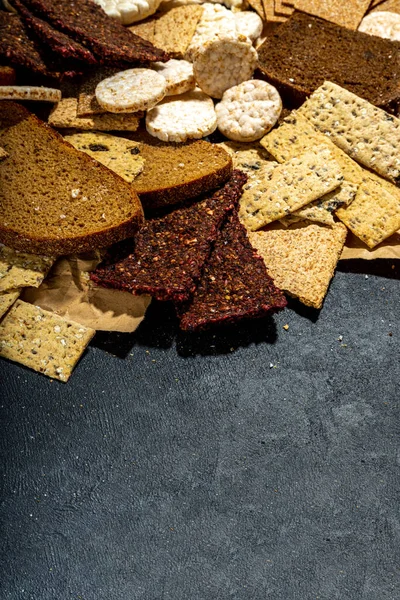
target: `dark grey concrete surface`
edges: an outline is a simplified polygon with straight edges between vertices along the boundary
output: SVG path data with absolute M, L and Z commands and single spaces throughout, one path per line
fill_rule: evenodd
M 0 597 L 4 600 L 398 600 L 400 596 L 399 349 L 400 261 L 342 262 L 320 314 L 292 301 L 287 310 L 266 320 L 195 337 L 179 336 L 171 309 L 156 303 L 135 335 L 98 334 L 67 385 L 55 382 L 9 362 L 1 362 L 1 449 L 3 471 L 1 480 L 2 566 Z

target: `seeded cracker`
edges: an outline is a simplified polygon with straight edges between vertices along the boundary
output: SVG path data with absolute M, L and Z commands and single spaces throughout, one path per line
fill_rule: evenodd
M 383 176 L 396 184 L 400 184 L 400 120 L 335 84 L 330 82 L 326 82 L 316 90 L 297 112 L 310 120 L 315 127 L 330 137 L 333 142 L 355 160 Z
M 326 227 L 316 224 L 308 224 L 304 222 L 287 229 L 276 229 L 251 233 L 249 235 L 252 244 L 262 256 L 267 266 L 269 273 L 276 285 L 291 296 L 297 298 L 306 305 L 317 309 L 321 308 L 325 296 L 332 278 L 346 239 L 347 231 L 343 224 L 337 223 L 332 227 Z
M 160 14 L 155 22 L 154 31 L 154 45 L 169 53 L 173 58 L 183 58 L 195 32 L 198 23 L 203 13 L 203 7 L 196 5 L 189 5 L 172 8 L 165 13 Z
M 180 327 L 185 331 L 195 331 L 204 329 L 210 326 L 231 323 L 235 324 L 243 318 L 256 318 L 264 316 L 272 310 L 277 310 L 286 307 L 286 299 L 280 290 L 276 288 L 273 281 L 268 274 L 264 262 L 251 245 L 247 236 L 245 228 L 241 224 L 235 210 L 229 217 L 218 238 L 209 259 L 205 265 L 199 285 L 194 294 L 193 299 L 186 307 L 181 307 L 179 311 L 181 316 Z
M 271 156 L 258 142 L 248 143 L 244 143 L 232 141 L 218 143 L 219 148 L 220 146 L 231 155 L 233 163 L 233 167 L 241 170 L 248 174 L 249 176 L 254 175 L 267 163 L 273 162 L 273 166 L 277 166 L 276 162 L 272 161 Z
M 52 88 L 29 86 L 0 86 L 0 100 L 29 101 L 41 101 L 57 103 L 61 100 L 61 91 L 57 89 Z
M 256 230 L 275 220 L 280 219 L 338 187 L 343 182 L 343 176 L 338 164 L 333 160 L 327 148 L 321 148 L 306 152 L 282 165 L 277 166 L 272 172 L 270 179 L 262 190 L 257 186 L 253 187 L 246 186 L 241 200 L 239 213 L 242 223 L 250 230 Z
M 200 90 L 196 89 L 176 97 L 167 98 L 153 108 L 147 111 L 146 120 L 146 130 L 152 135 L 164 141 L 175 142 L 184 142 L 190 139 L 200 139 L 214 132 L 217 126 L 217 120 L 212 100 Z
M 96 114 L 86 117 L 77 117 L 77 108 L 78 100 L 75 98 L 63 98 L 54 108 L 49 116 L 48 123 L 56 128 L 73 128 L 81 130 L 115 131 L 119 130 L 124 131 L 137 131 L 140 119 L 144 113 L 120 114 L 113 114 L 109 113 L 101 114 Z
M 204 200 L 176 210 L 163 217 L 148 220 L 135 236 L 133 245 L 122 257 L 110 254 L 104 265 L 100 265 L 91 275 L 92 280 L 99 285 L 125 290 L 135 294 L 147 293 L 160 300 L 186 301 L 193 292 L 218 231 L 227 215 L 237 206 L 246 177 L 244 173 L 234 171 L 232 177 L 225 186 Z
M 151 69 L 130 69 L 120 72 L 100 82 L 96 87 L 95 92 L 96 98 L 100 106 L 111 113 L 133 113 L 141 110 L 145 110 L 154 106 L 165 97 L 166 89 L 166 79 Z
M 138 174 L 142 172 L 144 167 L 144 160 L 140 153 L 140 146 L 135 142 L 119 137 L 102 133 L 79 133 L 64 137 L 64 139 L 74 146 L 76 149 L 86 153 L 119 175 L 128 182 L 132 182 Z
M 50 377 L 66 382 L 69 378 L 75 365 L 95 333 L 95 330 L 83 326 L 73 321 L 68 321 L 54 314 L 27 303 L 18 300 L 0 323 L 0 356 L 11 360 L 40 372 Z
M 0 246 L 0 291 L 8 291 L 16 288 L 29 287 L 39 287 L 54 262 L 54 257 L 45 256 L 25 253 L 14 250 L 5 246 Z
M 225 91 L 251 78 L 256 67 L 257 61 L 257 53 L 251 44 L 251 41 L 246 37 L 239 35 L 237 39 L 233 39 L 217 38 L 201 46 L 193 55 L 193 69 L 195 78 L 197 83 L 204 92 L 215 98 L 222 98 Z
M 5 292 L 0 292 L 0 319 L 15 302 L 18 298 L 20 294 L 21 290 L 9 290 Z

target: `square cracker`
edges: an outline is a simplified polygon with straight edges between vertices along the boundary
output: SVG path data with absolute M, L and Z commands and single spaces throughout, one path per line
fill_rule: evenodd
M 277 15 L 275 12 L 275 5 L 274 0 L 262 0 L 265 15 L 267 23 L 268 22 L 284 22 L 287 18 L 281 15 Z
M 203 7 L 198 5 L 186 5 L 172 8 L 167 12 L 161 14 L 159 18 L 155 20 L 154 38 L 153 42 L 155 46 L 162 49 L 170 54 L 174 58 L 183 58 L 195 32 L 198 23 L 203 13 Z
M 55 258 L 46 256 L 25 253 L 11 249 L 5 246 L 0 246 L 0 291 L 5 291 L 25 287 L 39 287 L 54 262 Z
M 284 16 L 289 17 L 294 11 L 294 6 L 292 5 L 289 6 L 288 4 L 283 2 L 283 0 L 274 0 L 274 12 L 276 16 Z
M 331 0 L 327 1 L 319 0 L 295 0 L 295 8 L 307 13 L 335 23 L 344 27 L 355 30 L 357 29 L 370 4 L 371 0 Z
M 0 161 L 1 161 L 8 157 L 9 156 L 7 152 L 1 147 L 0 148 Z
M 18 298 L 20 294 L 21 290 L 7 290 L 9 291 L 0 292 L 0 319 L 14 303 Z
M 249 181 L 244 187 L 244 192 L 241 199 L 239 212 L 242 223 L 250 230 L 254 231 L 276 220 L 280 219 L 338 187 L 343 182 L 343 176 L 339 166 L 332 158 L 327 148 L 314 148 L 314 151 L 308 151 L 272 169 L 264 180 Z
M 329 81 L 325 81 L 323 85 L 318 88 L 299 109 L 298 113 L 307 118 L 318 129 L 329 136 L 331 140 L 351 157 L 358 162 L 381 175 L 394 183 L 400 185 L 400 120 L 345 89 Z
M 0 356 L 6 358 L 33 369 L 46 375 L 64 382 L 68 380 L 74 367 L 95 333 L 95 330 L 83 326 L 73 321 L 69 321 L 59 316 L 27 303 L 18 300 L 0 323 Z
M 268 271 L 276 286 L 308 306 L 319 309 L 322 305 L 346 239 L 347 229 L 343 224 L 337 223 L 332 227 L 326 227 L 318 224 L 301 222 L 287 229 L 272 229 L 265 231 L 253 232 L 249 234 L 250 241 L 264 259 Z
M 345 206 L 349 206 L 355 198 L 357 192 L 358 186 L 354 184 L 346 182 L 343 182 L 337 189 L 325 195 L 319 199 L 308 204 L 307 205 L 291 214 L 290 217 L 294 217 L 300 220 L 307 220 L 324 224 L 330 226 L 334 225 L 333 213 L 340 207 Z
M 393 185 L 383 186 L 379 178 L 367 177 L 363 183 L 359 186 L 355 199 L 350 206 L 338 209 L 336 213 L 342 222 L 359 238 L 369 246 L 367 247 L 373 248 L 400 229 L 400 190 Z
M 48 123 L 56 128 L 73 128 L 83 130 L 114 131 L 120 130 L 123 131 L 137 131 L 142 113 L 117 114 L 107 113 L 83 117 L 77 117 L 77 110 L 78 100 L 75 98 L 63 98 L 53 109 L 49 116 Z
M 96 132 L 83 132 L 63 137 L 78 150 L 84 152 L 111 170 L 130 183 L 143 171 L 144 165 L 144 160 L 140 153 L 140 144 L 124 138 L 115 136 L 109 134 Z

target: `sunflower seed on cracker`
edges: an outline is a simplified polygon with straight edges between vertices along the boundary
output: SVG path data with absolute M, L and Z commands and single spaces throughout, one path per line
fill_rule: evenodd
M 8 359 L 33 369 L 46 375 L 64 382 L 68 380 L 74 367 L 95 333 L 95 330 L 83 326 L 78 323 L 63 318 L 33 305 L 17 300 L 0 324 L 0 356 Z
M 240 205 L 240 217 L 244 225 L 250 230 L 256 230 L 295 211 L 338 187 L 343 182 L 343 176 L 339 166 L 332 158 L 327 148 L 316 148 L 312 151 L 309 151 L 278 166 L 273 170 L 269 181 L 264 185 L 264 189 L 260 189 L 257 185 L 248 187 L 242 197 Z
M 204 93 L 196 89 L 176 97 L 170 97 L 164 100 L 153 108 L 147 111 L 146 120 L 146 129 L 152 135 L 164 141 L 183 142 L 189 139 L 199 139 L 208 135 L 214 132 L 217 125 L 217 121 L 213 103 L 211 99 Z
M 7 291 L 13 289 L 25 287 L 38 287 L 44 279 L 54 262 L 55 258 L 53 257 L 31 254 L 26 253 L 14 250 L 1 244 L 0 249 L 0 291 Z
M 95 93 L 98 103 L 106 110 L 112 113 L 132 113 L 151 108 L 164 98 L 166 91 L 166 79 L 151 69 L 128 69 L 128 70 L 120 72 L 100 82 L 96 87 Z
M 217 122 L 218 128 L 228 139 L 245 142 L 258 140 L 273 127 L 277 121 L 282 109 L 282 102 L 278 91 L 271 85 L 263 80 L 253 80 L 245 81 L 229 89 L 223 94 L 221 102 L 216 105 Z

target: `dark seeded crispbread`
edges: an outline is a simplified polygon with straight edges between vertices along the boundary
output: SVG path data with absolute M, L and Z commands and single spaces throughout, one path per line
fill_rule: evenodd
M 37 38 L 45 49 L 56 54 L 61 60 L 70 60 L 82 62 L 88 65 L 94 65 L 99 63 L 92 52 L 68 36 L 58 31 L 46 22 L 34 16 L 24 5 L 20 0 L 12 0 L 12 4 L 17 10 L 28 32 L 34 39 Z
M 213 325 L 236 323 L 243 318 L 256 318 L 264 316 L 272 310 L 277 310 L 285 307 L 287 302 L 284 295 L 274 284 L 268 273 L 263 260 L 251 245 L 244 227 L 240 222 L 236 210 L 229 217 L 218 238 L 209 259 L 206 264 L 198 287 L 190 304 L 179 310 L 181 316 L 180 327 L 185 331 L 193 331 L 202 330 Z
M 137 294 L 149 294 L 160 300 L 172 300 L 178 303 L 187 300 L 193 292 L 218 231 L 227 214 L 237 206 L 246 177 L 241 171 L 235 171 L 228 183 L 210 197 L 174 211 L 162 217 L 152 219 L 145 224 L 134 237 L 132 251 L 122 258 L 113 259 L 112 254 L 107 258 L 105 264 L 97 268 L 91 275 L 92 280 L 105 287 L 113 287 Z
M 168 60 L 168 55 L 163 51 L 157 48 L 147 41 L 132 33 L 116 20 L 109 17 L 100 6 L 91 0 L 51 0 L 24 0 L 24 4 L 34 14 L 47 21 L 54 27 L 86 46 L 96 55 L 103 64 L 134 64 Z
M 351 30 L 310 15 L 295 12 L 288 20 L 273 31 L 258 50 L 259 76 L 267 80 L 279 90 L 286 106 L 297 107 L 327 79 L 345 88 L 375 105 L 396 114 L 400 104 L 400 81 L 398 75 L 400 71 L 400 43 Z

